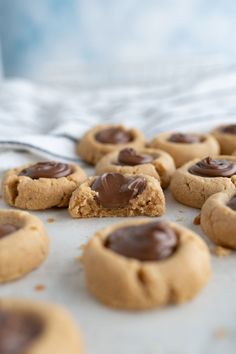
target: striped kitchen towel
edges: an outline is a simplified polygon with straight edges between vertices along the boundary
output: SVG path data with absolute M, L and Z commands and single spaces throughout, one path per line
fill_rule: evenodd
M 155 84 L 107 86 L 102 88 L 80 88 L 76 85 L 65 86 L 34 83 L 21 80 L 6 80 L 0 86 L 0 154 L 12 154 L 12 151 L 28 151 L 38 158 L 44 158 L 77 162 L 79 159 L 75 152 L 75 142 L 84 134 L 86 130 L 99 123 L 121 123 L 141 129 L 148 139 L 160 132 L 165 130 L 180 131 L 207 131 L 216 125 L 226 122 L 236 122 L 236 69 L 233 65 L 220 70 L 201 71 L 192 75 L 184 75 L 176 80 L 170 77 Z M 4 167 L 16 164 L 9 155 Z

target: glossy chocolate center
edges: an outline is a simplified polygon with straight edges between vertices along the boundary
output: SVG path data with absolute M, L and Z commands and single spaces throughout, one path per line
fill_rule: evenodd
M 168 141 L 177 143 L 192 144 L 201 142 L 203 138 L 200 136 L 192 134 L 174 133 L 169 137 Z
M 40 162 L 36 164 L 22 170 L 19 174 L 19 176 L 25 176 L 29 177 L 33 179 L 46 178 L 58 178 L 65 177 L 69 175 L 73 172 L 71 166 L 67 164 L 63 163 L 53 162 L 55 161 L 50 161 L 48 162 Z
M 190 167 L 188 171 L 192 174 L 197 175 L 204 177 L 230 177 L 236 173 L 236 165 L 234 162 L 226 160 L 214 159 L 207 157 L 194 165 Z
M 128 177 L 118 173 L 106 173 L 96 178 L 91 187 L 91 189 L 97 192 L 96 201 L 101 205 L 106 208 L 118 208 L 127 206 L 130 200 L 136 197 L 141 193 L 142 193 L 146 186 L 146 179 L 140 176 Z
M 235 196 L 232 198 L 231 199 L 228 203 L 227 206 L 233 210 L 236 211 L 236 196 Z
M 23 354 L 26 350 L 28 353 L 28 349 L 33 340 L 34 340 L 40 335 L 43 330 L 43 324 L 41 320 L 35 316 L 27 314 L 21 314 L 5 311 L 0 311 L 0 354 Z
M 133 137 L 130 132 L 125 130 L 120 127 L 115 127 L 117 128 L 110 128 L 103 130 L 99 132 L 95 135 L 96 140 L 104 144 L 123 144 L 131 142 L 133 139 Z
M 162 260 L 172 255 L 176 249 L 178 244 L 178 237 L 174 231 L 167 223 L 158 221 L 144 224 L 125 227 L 116 230 L 109 235 L 106 240 L 105 246 L 115 252 L 129 258 L 134 258 L 143 261 L 155 261 Z
M 18 230 L 18 229 L 19 228 L 14 225 L 7 223 L 5 224 L 0 224 L 0 239 L 4 237 L 9 235 L 9 234 L 13 233 Z
M 230 124 L 232 125 L 228 125 L 221 128 L 221 132 L 229 134 L 236 134 L 236 124 Z
M 132 148 L 126 148 L 122 150 L 119 153 L 117 161 L 119 165 L 126 165 L 133 166 L 141 164 L 144 164 L 152 162 L 154 158 L 152 156 L 143 154 L 139 154 Z

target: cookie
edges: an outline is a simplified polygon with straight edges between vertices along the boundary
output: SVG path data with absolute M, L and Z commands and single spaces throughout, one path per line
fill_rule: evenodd
M 26 300 L 2 299 L 1 297 L 0 302 L 0 354 L 46 354 L 54 353 L 63 354 L 80 354 L 84 353 L 79 330 L 69 315 L 61 306 Z
M 221 154 L 231 155 L 236 149 L 236 124 L 232 124 L 228 125 L 222 125 L 215 128 L 212 132 L 213 135 L 217 140 L 220 146 L 221 152 Z
M 165 198 L 162 189 L 158 180 L 153 177 L 146 175 L 133 175 L 114 173 L 107 173 L 100 176 L 89 178 L 76 189 L 73 193 L 69 205 L 69 211 L 71 216 L 75 218 L 101 217 L 110 216 L 133 216 L 140 215 L 157 216 L 162 215 L 165 211 Z
M 43 224 L 40 219 L 35 216 L 29 214 L 28 212 L 12 210 L 2 210 L 0 212 L 0 283 L 7 282 L 22 277 L 36 268 L 44 261 L 48 254 L 49 242 L 47 234 Z
M 200 209 L 207 199 L 209 197 L 213 194 L 226 190 L 230 192 L 235 190 L 236 178 L 236 157 L 232 156 L 225 156 L 221 155 L 213 158 L 208 157 L 202 160 L 194 159 L 175 171 L 171 181 L 170 187 L 172 194 L 177 201 L 188 206 Z
M 216 193 L 206 200 L 201 210 L 201 226 L 204 233 L 214 242 L 218 245 L 229 248 L 236 249 L 236 190 L 233 191 Z
M 86 177 L 85 173 L 78 165 L 61 163 L 52 161 L 47 162 L 40 162 L 36 164 L 22 166 L 8 171 L 3 178 L 3 195 L 6 202 L 11 206 L 23 209 L 34 210 L 41 210 L 54 207 L 67 207 L 72 193 Z
M 115 151 L 106 155 L 100 159 L 96 166 L 96 175 L 100 175 L 106 172 L 112 172 L 117 173 L 138 175 L 139 173 L 144 174 L 152 176 L 156 178 L 161 181 L 162 188 L 167 188 L 170 182 L 170 179 L 173 174 L 175 170 L 175 165 L 173 160 L 171 156 L 167 153 L 163 151 L 155 149 L 144 148 L 137 150 L 130 148 L 126 148 L 124 149 Z
M 174 223 L 161 221 L 136 220 L 114 225 L 97 232 L 85 246 L 82 259 L 84 265 L 87 288 L 99 301 L 109 306 L 122 309 L 138 310 L 171 304 L 176 304 L 184 302 L 194 297 L 208 281 L 211 271 L 209 252 L 205 243 L 192 231 Z
M 175 162 L 176 167 L 179 167 L 195 158 L 202 158 L 208 155 L 215 155 L 219 154 L 220 149 L 217 141 L 212 135 L 208 134 L 189 134 L 176 133 L 166 132 L 160 134 L 154 138 L 150 144 L 150 148 L 155 148 L 163 150 L 170 154 L 173 158 Z
M 118 149 L 121 149 L 127 147 L 140 148 L 144 147 L 145 143 L 145 139 L 143 135 L 139 130 L 135 129 L 129 129 L 121 125 L 99 125 L 94 128 L 88 131 L 82 138 L 78 143 L 77 148 L 77 152 L 80 157 L 85 161 L 93 165 L 94 165 L 105 155 Z

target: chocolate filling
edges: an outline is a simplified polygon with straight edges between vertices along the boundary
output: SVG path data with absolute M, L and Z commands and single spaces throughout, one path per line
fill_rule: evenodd
M 214 159 L 207 157 L 189 168 L 188 170 L 191 174 L 198 175 L 204 177 L 230 177 L 235 174 L 236 174 L 236 165 L 234 162 L 226 160 Z
M 143 154 L 139 154 L 132 148 L 126 148 L 122 150 L 119 153 L 117 161 L 117 164 L 122 165 L 136 166 L 135 165 L 150 163 L 155 159 L 152 156 Z
M 223 133 L 232 134 L 236 134 L 236 124 L 230 124 L 232 125 L 228 125 L 221 128 L 220 131 Z
M 236 211 L 236 196 L 234 196 L 234 198 L 233 196 L 229 202 L 228 202 L 227 206 L 233 210 Z
M 196 135 L 190 134 L 174 133 L 169 137 L 168 141 L 178 143 L 191 144 L 198 143 L 203 141 L 203 137 Z
M 58 178 L 65 177 L 69 175 L 73 172 L 72 167 L 69 165 L 64 163 L 60 163 L 52 161 L 48 161 L 50 162 L 42 162 L 36 163 L 36 164 L 22 170 L 19 174 L 19 176 L 25 176 L 29 177 L 33 179 L 46 178 Z
M 120 228 L 108 235 L 105 244 L 106 247 L 117 253 L 129 258 L 134 258 L 143 261 L 155 261 L 162 260 L 172 255 L 178 247 L 178 238 L 174 230 L 165 222 L 159 221 L 139 225 L 128 226 Z
M 31 314 L 21 314 L 8 311 L 0 310 L 0 354 L 22 354 L 27 351 L 32 342 L 42 333 L 43 329 L 43 325 L 42 320 L 35 316 Z
M 91 189 L 97 192 L 98 194 L 95 198 L 97 202 L 101 205 L 106 208 L 117 208 L 124 207 L 128 205 L 130 200 L 138 196 L 145 188 L 147 183 L 145 178 L 140 176 L 128 177 L 118 173 L 106 173 L 101 176 L 97 177 L 91 186 Z
M 0 224 L 0 239 L 4 237 L 9 235 L 9 234 L 13 233 L 18 230 L 18 229 L 19 228 L 14 225 L 7 223 L 5 224 Z
M 131 142 L 133 139 L 133 137 L 130 132 L 123 129 L 123 128 L 118 127 L 114 128 L 108 128 L 99 132 L 95 135 L 95 139 L 100 142 L 104 144 L 123 144 Z

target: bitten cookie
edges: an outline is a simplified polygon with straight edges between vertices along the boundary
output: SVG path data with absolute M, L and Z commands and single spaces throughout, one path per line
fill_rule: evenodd
M 135 129 L 129 129 L 121 125 L 99 125 L 94 128 L 88 131 L 82 138 L 78 143 L 77 148 L 78 155 L 85 161 L 93 165 L 94 165 L 106 154 L 121 148 L 129 147 L 140 148 L 144 147 L 145 143 L 145 139 L 143 134 L 139 130 Z
M 39 266 L 44 261 L 48 254 L 49 242 L 46 231 L 43 224 L 40 219 L 35 216 L 31 215 L 27 212 L 12 210 L 0 210 L 0 283 L 10 281 L 21 277 Z
M 217 141 L 212 135 L 208 134 L 189 134 L 175 133 L 166 132 L 160 134 L 153 139 L 149 147 L 161 149 L 165 151 L 170 154 L 173 158 L 175 162 L 176 167 L 179 167 L 195 158 L 200 158 L 204 157 L 208 155 L 215 155 L 219 154 L 220 149 Z
M 6 299 L 0 298 L 0 354 L 7 354 L 80 354 L 84 353 L 79 330 L 67 312 L 61 306 L 26 300 L 24 301 L 20 300 Z
M 181 203 L 196 208 L 201 208 L 205 201 L 213 194 L 223 191 L 235 191 L 236 177 L 236 157 L 232 156 L 222 156 L 224 155 L 212 158 L 208 157 L 202 160 L 194 159 L 175 171 L 171 181 L 170 188 L 173 195 L 176 200 Z
M 236 124 L 231 124 L 229 125 L 222 125 L 216 128 L 212 131 L 213 136 L 216 138 L 220 145 L 222 155 L 223 154 L 229 155 L 232 154 L 236 149 Z
M 86 177 L 84 171 L 77 165 L 68 164 L 50 161 L 51 162 L 40 162 L 36 164 L 23 166 L 7 171 L 3 179 L 3 193 L 5 201 L 11 206 L 23 209 L 36 210 L 41 210 L 54 207 L 67 207 L 72 193 Z
M 170 182 L 170 179 L 173 174 L 175 170 L 175 165 L 173 160 L 171 156 L 167 153 L 161 150 L 144 148 L 142 149 L 136 150 L 132 148 L 126 148 L 121 150 L 110 153 L 106 155 L 101 159 L 99 161 L 96 166 L 96 175 L 100 175 L 106 172 L 113 172 L 117 173 L 138 175 L 139 173 L 144 174 L 152 176 L 156 178 L 161 181 L 162 188 L 167 188 Z
M 165 211 L 165 198 L 162 189 L 158 180 L 153 177 L 146 175 L 124 175 L 117 173 L 107 173 L 100 176 L 88 178 L 85 182 L 81 184 L 79 188 L 73 192 L 69 205 L 69 211 L 72 217 L 77 218 L 116 216 L 133 216 L 140 215 L 157 216 L 162 215 Z
M 236 249 L 236 189 L 235 191 L 223 192 L 217 193 L 208 198 L 204 204 L 201 210 L 201 227 L 204 232 L 212 241 L 221 246 Z
M 109 306 L 122 309 L 146 309 L 171 303 L 182 303 L 194 297 L 208 281 L 211 271 L 209 252 L 207 247 L 203 240 L 192 231 L 174 223 L 159 221 L 138 220 L 114 225 L 97 232 L 87 244 L 84 249 L 82 260 L 85 268 L 85 276 L 88 289 L 101 302 Z

